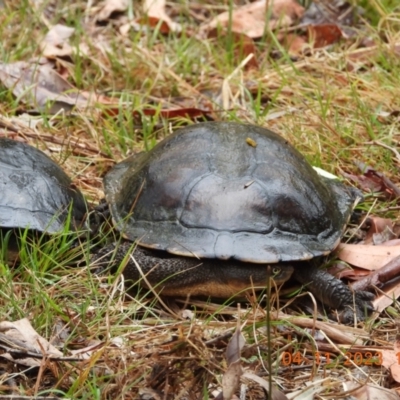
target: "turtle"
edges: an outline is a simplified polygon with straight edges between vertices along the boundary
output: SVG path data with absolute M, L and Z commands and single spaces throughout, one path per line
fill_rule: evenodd
M 361 320 L 372 308 L 373 293 L 363 291 L 353 292 L 347 285 L 318 266 L 321 257 L 331 253 L 339 243 L 355 204 L 360 198 L 359 191 L 338 181 L 321 177 L 289 142 L 269 129 L 260 126 L 231 122 L 204 122 L 181 128 L 157 144 L 151 151 L 132 156 L 115 165 L 104 177 L 104 190 L 114 226 L 122 233 L 124 240 L 106 246 L 94 256 L 94 262 L 117 267 L 125 258 L 124 277 L 148 287 L 152 286 L 166 296 L 196 295 L 227 298 L 252 287 L 265 287 L 269 275 L 277 282 L 284 282 L 292 275 L 326 305 L 341 311 L 343 321 L 352 321 L 355 314 Z
M 51 234 L 71 229 L 77 229 L 85 223 L 88 207 L 83 194 L 73 186 L 71 180 L 59 165 L 41 151 L 25 143 L 6 138 L 0 138 L 0 226 L 3 239 L 7 231 L 23 230 L 27 229 L 30 231 Z M 15 239 L 10 245 L 10 258 L 15 258 L 17 250 L 15 248 Z

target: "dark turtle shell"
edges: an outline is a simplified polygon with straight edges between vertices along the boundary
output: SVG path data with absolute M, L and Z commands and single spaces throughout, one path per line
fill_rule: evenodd
M 0 228 L 27 228 L 43 232 L 54 233 L 63 230 L 71 210 L 71 221 L 76 227 L 83 221 L 87 211 L 86 203 L 81 193 L 72 186 L 70 178 L 66 174 L 57 164 L 41 151 L 27 144 L 4 138 L 0 138 Z
M 354 192 L 339 182 L 321 178 L 298 151 L 285 140 L 270 130 L 257 126 L 234 123 L 211 122 L 194 125 L 181 129 L 161 142 L 149 152 L 133 156 L 118 164 L 107 174 L 104 181 L 106 196 L 114 221 L 126 237 L 146 247 L 165 250 L 173 254 L 208 258 L 231 259 L 259 263 L 272 263 L 295 260 L 306 260 L 329 253 L 337 246 L 355 201 Z

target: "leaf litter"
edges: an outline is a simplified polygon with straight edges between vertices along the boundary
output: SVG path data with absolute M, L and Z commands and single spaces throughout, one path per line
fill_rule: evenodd
M 248 308 L 239 310 L 234 306 L 189 300 L 190 306 L 180 304 L 182 319 L 162 305 L 154 306 L 150 296 L 131 297 L 125 292 L 122 281 L 116 280 L 111 288 L 101 277 L 93 280 L 87 268 L 81 268 L 76 290 L 67 282 L 73 278 L 65 270 L 56 288 L 49 286 L 47 295 L 60 290 L 56 301 L 60 304 L 57 312 L 67 321 L 65 332 L 75 332 L 72 342 L 63 337 L 57 344 L 57 348 L 69 351 L 63 357 L 85 354 L 86 364 L 61 359 L 48 367 L 40 361 L 40 365 L 58 382 L 53 387 L 67 390 L 75 379 L 83 385 L 91 374 L 103 379 L 108 373 L 110 384 L 103 386 L 102 398 L 202 398 L 202 393 L 225 388 L 225 398 L 235 398 L 239 392 L 230 389 L 239 388 L 253 398 L 266 398 L 264 390 L 269 367 L 265 368 L 265 350 L 272 351 L 277 373 L 273 376 L 288 395 L 311 396 L 322 391 L 336 395 L 350 394 L 355 397 L 374 396 L 377 390 L 381 398 L 393 398 L 394 393 L 383 387 L 380 375 L 386 368 L 394 381 L 399 382 L 397 328 L 388 314 L 380 317 L 381 331 L 347 327 L 331 322 L 278 312 L 274 316 L 273 343 L 268 343 L 265 333 L 265 310 L 256 297 L 247 299 Z M 300 57 L 296 66 L 301 71 L 321 76 L 328 82 L 325 95 L 338 86 L 337 112 L 347 113 L 349 97 L 344 90 L 352 79 L 373 108 L 379 100 L 390 116 L 398 107 L 368 94 L 368 82 L 351 75 L 371 65 L 371 59 L 381 47 L 390 55 L 393 43 L 368 44 L 367 48 L 358 48 L 348 28 L 356 24 L 347 2 L 312 2 L 306 11 L 295 1 L 273 2 L 283 8 L 266 10 L 267 2 L 257 1 L 244 6 L 238 6 L 232 11 L 233 42 L 248 46 L 235 54 L 236 69 L 227 74 L 219 74 L 213 60 L 209 60 L 210 82 L 196 82 L 176 70 L 174 63 L 157 64 L 162 51 L 162 41 L 150 50 L 136 49 L 144 61 L 154 60 L 156 83 L 161 86 L 170 81 L 179 88 L 178 93 L 164 95 L 155 84 L 149 94 L 141 85 L 136 86 L 143 104 L 132 109 L 133 102 L 123 100 L 113 91 L 101 92 L 97 86 L 77 89 L 72 73 L 59 73 L 66 57 L 73 69 L 76 55 L 82 43 L 71 49 L 69 40 L 75 29 L 61 24 L 51 26 L 41 43 L 41 55 L 51 59 L 53 63 L 35 58 L 0 64 L 0 81 L 21 103 L 20 108 L 25 112 L 39 111 L 55 117 L 48 122 L 43 118 L 30 123 L 24 114 L 0 118 L 0 134 L 40 146 L 53 157 L 65 152 L 69 155 L 63 167 L 78 179 L 78 186 L 97 201 L 102 197 L 99 173 L 112 159 L 95 129 L 105 130 L 124 115 L 123 126 L 133 117 L 140 123 L 171 124 L 177 119 L 222 118 L 234 110 L 247 121 L 254 121 L 254 115 L 245 107 L 248 81 L 256 80 L 257 84 L 252 96 L 258 96 L 260 83 L 265 85 L 267 108 L 274 98 L 275 104 L 266 115 L 266 119 L 283 133 L 302 120 L 301 129 L 327 129 L 335 136 L 335 125 L 324 124 L 303 104 L 311 99 L 296 103 L 294 96 L 301 81 L 283 82 L 281 76 L 290 70 L 284 63 L 279 71 L 262 69 L 269 52 L 260 40 L 267 30 L 274 29 L 279 42 L 295 60 Z M 113 1 L 96 4 L 89 2 L 81 5 L 89 37 L 103 25 L 106 48 L 116 38 L 129 51 L 133 51 L 126 39 L 131 28 L 143 36 L 156 30 L 165 35 L 188 28 L 180 16 L 191 13 L 197 5 L 189 5 L 187 10 L 177 4 L 161 1 L 143 2 L 142 7 L 129 8 L 129 2 Z M 370 228 L 365 230 L 364 244 L 342 244 L 337 254 L 347 264 L 378 271 L 381 266 L 396 262 L 398 244 L 385 246 L 399 237 L 394 224 L 380 221 L 372 214 Z M 359 177 L 354 179 L 358 187 L 379 198 L 396 199 L 396 179 L 381 173 L 374 166 L 366 177 L 368 188 Z M 230 12 L 218 5 L 215 10 L 224 11 L 217 17 L 208 4 L 201 11 L 205 17 L 197 27 L 189 27 L 185 33 L 194 39 L 216 27 L 226 28 Z M 104 293 L 108 306 L 105 316 L 100 306 L 85 308 L 80 292 L 89 298 L 95 293 Z M 389 310 L 399 287 L 395 286 L 376 299 L 378 311 Z M 355 354 L 382 354 L 382 364 L 373 366 L 356 364 Z M 343 370 L 346 355 L 351 382 L 332 377 L 314 380 L 318 373 L 326 375 L 332 367 L 337 375 Z M 108 73 L 113 68 L 96 43 L 92 43 L 97 64 Z M 39 337 L 25 319 L 25 347 L 32 350 Z M 78 120 L 73 139 L 60 117 L 64 111 Z M 22 302 L 25 284 L 17 278 L 11 293 Z M 344 53 L 326 52 L 342 41 L 349 41 Z M 210 97 L 198 96 L 209 83 L 218 89 Z M 130 26 L 121 36 L 107 30 L 108 26 Z M 46 386 L 46 378 L 39 374 L 34 388 Z M 342 60 L 350 75 L 345 74 L 332 62 Z M 1 324 L 19 324 L 18 320 L 7 315 Z M 45 360 L 46 341 L 36 349 Z M 92 281 L 93 289 L 81 288 L 81 281 Z M 53 11 L 47 1 L 46 21 L 50 21 Z M 314 387 L 299 393 L 299 386 L 306 383 Z M 84 61 L 90 69 L 88 52 L 82 51 Z M 72 302 L 63 302 L 63 297 L 73 292 Z M 283 363 L 283 355 L 293 357 L 289 365 Z M 147 32 L 139 28 L 146 21 L 150 22 Z M 267 10 L 271 14 L 267 24 L 262 17 Z M 223 35 L 213 35 L 214 42 L 222 41 Z M 301 146 L 307 152 L 307 139 Z M 279 59 L 280 51 L 270 54 Z M 119 150 L 118 157 L 123 157 L 125 151 Z M 43 9 L 35 1 L 36 11 Z M 134 141 L 129 138 L 122 148 Z M 253 379 L 254 385 L 242 384 Z M 95 320 L 97 310 L 103 315 Z M 32 320 L 39 319 L 33 310 Z M 148 71 L 142 65 L 144 78 Z M 91 335 L 103 340 L 90 340 Z
M 0 64 L 0 79 L 4 86 L 10 89 L 16 97 L 31 106 L 35 111 L 47 111 L 52 114 L 56 114 L 61 110 L 70 111 L 75 107 L 87 108 L 90 104 L 90 100 L 81 94 L 67 81 L 63 78 L 47 63 L 43 64 L 22 62 L 16 62 L 9 64 Z
M 57 24 L 51 28 L 45 36 L 43 40 L 40 45 L 42 56 L 50 59 L 58 57 L 70 57 L 73 53 L 73 49 L 67 40 L 75 33 L 75 29 L 61 24 Z

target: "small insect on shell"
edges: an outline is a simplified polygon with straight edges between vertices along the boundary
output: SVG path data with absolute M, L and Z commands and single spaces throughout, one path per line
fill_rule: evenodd
M 244 185 L 244 187 L 245 189 L 252 185 L 254 182 L 254 180 L 250 181 Z
M 254 140 L 248 137 L 247 139 L 246 137 L 246 143 L 251 146 L 253 147 L 257 147 L 257 142 Z

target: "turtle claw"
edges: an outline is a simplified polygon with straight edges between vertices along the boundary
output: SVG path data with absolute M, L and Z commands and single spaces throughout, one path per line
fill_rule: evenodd
M 339 320 L 343 323 L 348 325 L 353 324 L 358 321 L 362 321 L 366 319 L 366 317 L 376 310 L 374 308 L 372 302 L 375 296 L 371 292 L 363 291 L 360 291 L 352 293 L 352 299 L 348 299 L 351 301 L 346 301 L 342 306 L 342 310 L 339 314 Z

